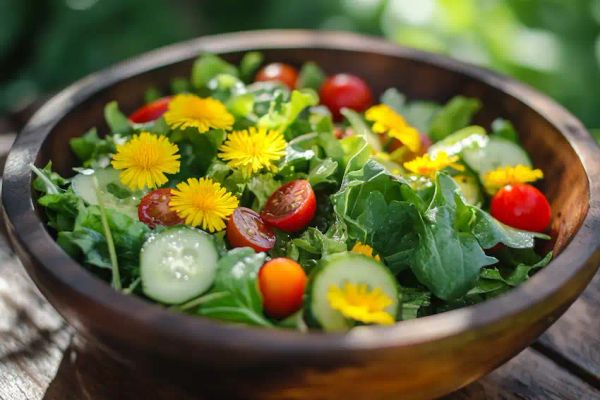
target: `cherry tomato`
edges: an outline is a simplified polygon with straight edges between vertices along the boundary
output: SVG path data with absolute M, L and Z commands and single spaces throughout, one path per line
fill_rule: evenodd
M 266 314 L 273 318 L 283 318 L 288 316 L 299 310 L 302 306 L 303 300 L 303 296 L 307 281 L 307 277 L 302 267 L 296 262 L 287 258 L 276 258 L 269 261 L 261 267 L 258 276 L 259 287 L 263 298 L 263 306 Z
M 365 82 L 360 78 L 356 76 L 348 74 L 337 74 L 328 78 L 323 84 L 320 89 L 320 94 L 321 102 L 329 108 L 335 120 L 341 119 L 341 115 L 340 110 L 345 107 L 358 112 L 362 112 L 372 105 L 373 99 L 372 92 Z
M 545 230 L 550 222 L 551 214 L 551 208 L 545 196 L 536 188 L 528 184 L 507 185 L 496 193 L 492 199 L 491 204 L 491 214 L 501 222 L 512 227 L 519 229 L 537 232 L 541 232 Z
M 238 207 L 232 214 L 228 220 L 226 233 L 229 244 L 233 247 L 250 247 L 259 252 L 265 252 L 274 247 L 276 240 L 276 236 L 265 223 L 258 213 L 246 207 Z
M 168 109 L 168 105 L 172 97 L 163 97 L 147 104 L 139 108 L 135 111 L 129 116 L 129 120 L 135 123 L 144 123 L 148 122 L 153 121 L 161 117 Z
M 273 226 L 286 232 L 295 232 L 300 230 L 307 226 L 315 215 L 316 209 L 316 200 L 314 192 L 309 182 L 305 180 L 294 180 L 278 188 L 268 199 L 261 215 L 264 221 Z
M 170 226 L 183 223 L 183 219 L 178 216 L 177 213 L 169 208 L 169 202 L 171 198 L 171 189 L 167 188 L 162 188 L 151 191 L 142 198 L 138 208 L 138 214 L 139 220 L 147 225 L 151 228 L 155 228 L 157 225 Z
M 278 81 L 284 84 L 291 90 L 295 88 L 297 81 L 298 77 L 298 73 L 297 69 L 290 65 L 282 63 L 272 63 L 265 66 L 259 70 L 255 78 L 255 81 Z

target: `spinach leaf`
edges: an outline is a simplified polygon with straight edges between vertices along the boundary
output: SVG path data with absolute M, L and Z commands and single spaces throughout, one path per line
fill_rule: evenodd
M 265 253 L 255 253 L 251 248 L 235 248 L 219 260 L 214 286 L 210 293 L 223 293 L 223 296 L 215 298 L 201 305 L 198 309 L 198 314 L 208 317 L 260 326 L 272 326 L 271 322 L 264 317 L 262 306 L 262 298 L 258 288 L 257 275 L 265 259 Z
M 449 101 L 445 106 L 436 113 L 431 122 L 429 133 L 430 137 L 435 141 L 441 140 L 447 136 L 469 125 L 473 116 L 481 107 L 481 102 L 476 99 L 460 96 L 456 96 Z

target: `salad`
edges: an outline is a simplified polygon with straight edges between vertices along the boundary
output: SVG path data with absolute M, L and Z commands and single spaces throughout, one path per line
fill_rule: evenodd
M 488 128 L 471 123 L 482 105 L 478 99 L 456 96 L 444 104 L 408 99 L 395 88 L 388 88 L 377 101 L 367 82 L 360 77 L 342 73 L 327 76 L 317 64 L 308 61 L 299 69 L 281 62 L 264 65 L 262 53 L 249 52 L 237 67 L 212 54 L 203 55 L 195 61 L 189 78 L 174 78 L 168 94 L 152 87 L 146 91 L 146 104 L 126 117 L 114 101 L 105 106 L 105 117 L 109 130 L 101 134 L 94 128 L 70 141 L 70 148 L 80 162 L 71 178 L 62 177 L 48 164 L 43 169 L 32 166 L 37 200 L 59 245 L 83 266 L 118 290 L 188 314 L 249 325 L 300 330 L 345 331 L 360 325 L 387 325 L 481 302 L 517 286 L 550 262 L 552 254 L 538 254 L 534 248 L 536 241 L 551 239 L 545 233 L 551 218 L 550 204 L 533 183 L 543 178 L 543 172 L 533 166 L 510 121 L 498 119 Z

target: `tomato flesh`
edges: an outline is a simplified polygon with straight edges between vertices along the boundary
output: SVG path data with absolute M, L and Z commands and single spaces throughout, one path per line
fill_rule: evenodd
M 286 317 L 301 309 L 303 302 L 303 296 L 307 281 L 307 277 L 302 267 L 296 261 L 286 258 L 276 258 L 269 261 L 261 267 L 258 276 L 258 281 L 263 300 L 263 307 L 266 314 L 271 317 L 277 319 Z
M 549 203 L 545 196 L 536 188 L 528 184 L 507 185 L 496 193 L 492 199 L 490 209 L 492 215 L 501 222 L 512 227 L 519 229 L 536 232 L 542 232 L 548 227 L 551 217 L 551 208 Z
M 305 180 L 296 180 L 288 183 L 277 189 L 268 199 L 261 215 L 264 221 L 270 225 L 286 232 L 296 232 L 306 227 L 313 218 L 316 212 L 316 197 L 309 182 Z
M 167 188 L 162 188 L 151 191 L 142 198 L 138 207 L 138 214 L 139 220 L 147 225 L 151 228 L 155 228 L 157 225 L 170 226 L 183 223 L 183 219 L 179 217 L 177 213 L 169 208 L 169 204 L 171 197 L 171 189 Z
M 276 240 L 276 236 L 265 223 L 258 213 L 246 207 L 238 207 L 232 214 L 228 220 L 226 232 L 227 240 L 232 247 L 250 247 L 259 252 L 266 252 L 274 247 Z
M 361 113 L 373 104 L 373 96 L 371 91 L 367 84 L 359 77 L 349 74 L 337 74 L 328 78 L 323 84 L 320 89 L 320 97 L 321 101 L 331 112 L 335 120 L 340 120 L 342 116 L 340 112 L 342 108 L 348 108 Z
M 147 104 L 139 108 L 135 111 L 129 116 L 129 120 L 135 123 L 144 123 L 153 121 L 161 117 L 168 109 L 168 105 L 172 97 L 163 97 Z
M 255 78 L 255 81 L 276 81 L 280 82 L 284 84 L 292 91 L 296 86 L 298 78 L 298 73 L 297 69 L 290 65 L 282 63 L 272 63 L 265 66 L 259 70 Z

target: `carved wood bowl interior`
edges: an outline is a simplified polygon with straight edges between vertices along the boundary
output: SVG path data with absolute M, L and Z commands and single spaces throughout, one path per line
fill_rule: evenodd
M 152 371 L 193 393 L 211 398 L 401 398 L 430 398 L 446 394 L 481 377 L 525 348 L 562 314 L 587 285 L 600 263 L 600 152 L 581 123 L 553 101 L 526 86 L 498 74 L 443 57 L 397 46 L 377 39 L 345 33 L 298 31 L 255 31 L 207 37 L 160 49 L 82 79 L 55 96 L 37 113 L 17 139 L 9 155 L 4 174 L 2 197 L 8 230 L 22 262 L 41 291 L 83 338 L 131 366 Z M 51 237 L 32 198 L 30 162 L 42 167 L 50 159 L 61 173 L 69 175 L 75 161 L 68 148 L 68 140 L 95 126 L 104 132 L 103 105 L 115 99 L 126 113 L 141 105 L 144 91 L 148 86 L 167 88 L 171 78 L 188 75 L 194 58 L 202 52 L 218 53 L 235 64 L 248 50 L 261 50 L 268 61 L 280 61 L 298 65 L 307 60 L 315 61 L 329 73 L 350 72 L 366 79 L 377 95 L 392 85 L 412 98 L 445 101 L 458 94 L 479 98 L 485 104 L 476 121 L 486 127 L 497 116 L 512 120 L 534 162 L 547 176 L 540 186 L 551 202 L 553 213 L 551 229 L 555 259 L 526 283 L 506 294 L 481 304 L 386 327 L 364 327 L 346 334 L 302 333 L 259 329 L 177 314 L 138 298 L 118 293 L 67 256 Z

